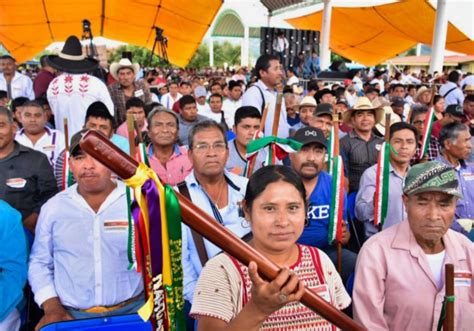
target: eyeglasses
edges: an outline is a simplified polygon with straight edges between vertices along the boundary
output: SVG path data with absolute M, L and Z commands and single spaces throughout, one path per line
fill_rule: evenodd
M 228 145 L 224 142 L 217 142 L 211 145 L 210 145 L 206 143 L 202 143 L 196 144 L 193 148 L 196 152 L 201 153 L 207 152 L 212 148 L 215 152 L 220 153 L 224 152 L 226 150 L 227 146 Z
M 418 120 L 419 121 L 414 121 L 413 124 L 415 125 L 419 125 L 417 126 L 422 125 L 424 124 L 424 121 Z

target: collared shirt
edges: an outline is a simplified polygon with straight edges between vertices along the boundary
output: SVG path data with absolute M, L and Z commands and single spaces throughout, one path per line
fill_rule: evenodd
M 445 293 L 445 286 L 438 288 L 425 254 L 417 242 L 407 220 L 399 224 L 377 234 L 365 242 L 358 256 L 353 296 L 354 318 L 370 331 L 393 330 L 436 330 L 437 323 L 441 312 L 441 308 Z M 449 229 L 442 238 L 446 253 L 444 263 L 453 263 L 455 272 L 463 272 L 463 278 L 455 278 L 455 330 L 471 330 L 474 323 L 473 309 L 474 305 L 474 272 L 474 253 L 473 244 L 465 237 Z
M 247 160 L 242 157 L 239 152 L 236 145 L 236 141 L 235 139 L 229 142 L 229 157 L 226 164 L 226 170 L 240 176 L 243 176 L 247 164 Z M 258 152 L 257 158 L 254 165 L 253 172 L 254 172 L 261 168 L 266 160 L 267 153 L 265 149 Z
M 119 82 L 116 82 L 108 86 L 108 90 L 112 99 L 114 106 L 115 112 L 114 121 L 115 127 L 119 126 L 126 121 L 126 103 L 127 99 L 121 86 Z M 134 82 L 134 90 L 133 97 L 136 97 L 140 99 L 146 104 L 151 102 L 151 97 L 149 89 L 145 85 L 143 80 L 139 80 Z
M 168 109 L 172 110 L 173 106 L 173 105 L 183 96 L 179 93 L 178 92 L 176 98 L 173 98 L 169 92 L 168 92 L 161 97 L 160 102 L 162 105 Z
M 7 91 L 8 95 L 12 100 L 18 97 L 25 97 L 33 101 L 35 97 L 33 90 L 33 83 L 31 79 L 27 76 L 16 71 L 10 83 L 10 92 L 8 86 L 8 85 L 3 73 L 0 73 L 0 90 Z
M 368 238 L 379 231 L 373 224 L 374 216 L 374 196 L 376 185 L 376 179 L 377 165 L 373 165 L 364 172 L 361 178 L 359 190 L 356 197 L 355 212 L 357 219 L 364 223 L 365 233 L 366 238 Z M 388 207 L 387 215 L 384 221 L 383 229 L 386 229 L 403 221 L 407 217 L 402 198 L 403 192 L 403 186 L 405 178 L 399 175 L 395 170 L 390 163 L 389 169 L 389 192 L 387 209 Z
M 257 108 L 261 113 L 268 102 L 269 105 L 268 110 L 268 114 L 266 119 L 264 132 L 266 136 L 271 136 L 273 126 L 275 110 L 277 95 L 277 91 L 268 87 L 259 79 L 256 84 L 246 90 L 242 98 L 242 106 L 252 106 Z M 287 138 L 289 135 L 289 126 L 287 122 L 287 114 L 284 100 L 282 100 L 278 131 L 278 137 L 283 138 Z M 262 100 L 262 92 L 263 96 L 264 100 Z
M 209 119 L 203 115 L 197 114 L 196 120 L 193 122 L 189 122 L 183 119 L 181 114 L 178 114 L 179 126 L 179 133 L 178 131 L 179 142 L 183 145 L 187 145 L 189 144 L 188 140 L 188 136 L 189 132 L 194 125 L 198 123 Z
M 307 214 L 308 224 L 305 228 L 301 236 L 298 240 L 298 243 L 315 247 L 322 249 L 330 246 L 328 239 L 329 226 L 331 205 L 332 205 L 332 176 L 327 173 L 328 172 L 320 171 L 317 182 L 308 200 L 308 209 Z M 347 220 L 347 200 L 344 192 L 343 220 Z
M 174 151 L 164 166 L 161 163 L 156 157 L 153 152 L 153 145 L 148 146 L 148 157 L 150 166 L 155 172 L 163 183 L 168 184 L 174 186 L 184 181 L 186 177 L 190 174 L 193 168 L 192 164 L 188 157 L 187 148 L 178 146 L 176 143 L 174 146 Z
M 43 96 L 46 97 L 47 90 L 50 83 L 56 76 L 54 74 L 47 70 L 42 69 L 38 74 L 34 80 L 33 83 L 33 87 L 35 98 L 39 98 Z
M 15 142 L 15 146 L 13 152 L 8 156 L 0 160 L 0 199 L 3 199 L 22 214 L 23 219 L 34 213 L 39 213 L 41 206 L 57 192 L 56 182 L 53 174 L 53 170 L 46 156 L 42 153 L 29 148 Z
M 430 161 L 434 160 L 438 157 L 440 149 L 440 146 L 438 140 L 435 136 L 431 136 L 429 140 L 427 151 L 428 161 Z M 421 142 L 417 144 L 416 152 L 414 156 L 412 158 L 410 162 L 411 165 L 418 163 L 418 156 L 420 152 L 421 144 Z
M 378 154 L 383 142 L 383 139 L 372 134 L 370 140 L 366 141 L 359 137 L 354 130 L 347 134 L 347 135 L 340 139 L 340 146 L 344 162 L 344 168 L 347 169 L 349 176 L 349 191 L 354 192 L 358 190 L 360 179 L 364 171 L 371 166 L 377 163 Z
M 236 110 L 242 106 L 242 98 L 238 99 L 239 100 L 234 100 L 230 98 L 227 98 L 223 103 L 222 109 L 224 110 L 226 119 L 226 122 L 229 128 L 232 128 L 234 124 L 235 114 Z
M 104 103 L 112 116 L 114 116 L 114 106 L 108 90 L 105 84 L 99 79 L 93 76 L 86 74 L 77 74 L 63 73 L 52 81 L 48 88 L 47 95 L 48 101 L 55 119 L 55 128 L 64 134 L 64 119 L 68 119 L 69 140 L 74 134 L 82 129 L 85 122 L 86 113 L 89 105 L 96 101 L 100 101 Z
M 455 213 L 456 219 L 460 219 L 465 218 L 474 219 L 474 166 L 467 163 L 463 160 L 459 160 L 460 164 L 458 167 L 455 167 L 441 155 L 436 160 L 451 167 L 455 170 L 459 184 L 459 188 L 464 198 L 458 200 Z
M 26 282 L 27 276 L 27 245 L 23 228 L 21 214 L 4 201 L 0 199 L 0 213 L 1 217 L 0 226 L 0 266 L 1 270 L 0 285 L 1 292 L 0 309 L 0 329 L 2 329 L 2 323 L 21 301 L 23 298 L 23 288 Z
M 446 83 L 441 86 L 439 90 L 439 94 L 444 97 L 445 101 L 445 110 L 449 105 L 453 104 L 458 105 L 462 105 L 464 100 L 464 95 L 462 91 L 458 86 L 458 85 L 453 82 L 449 81 L 446 82 Z M 450 92 L 448 91 L 453 90 Z
M 244 219 L 239 213 L 239 205 L 244 197 L 248 180 L 247 178 L 235 175 L 231 173 L 225 172 L 228 184 L 228 205 L 219 211 L 225 227 L 236 235 L 242 237 L 250 232 L 250 227 L 243 227 Z M 182 226 L 182 261 L 184 276 L 184 296 L 185 300 L 192 301 L 195 286 L 201 272 L 202 267 L 190 228 L 183 223 Z M 213 218 L 215 218 L 212 206 L 213 202 L 211 202 L 207 194 L 202 187 L 197 181 L 193 171 L 188 176 L 185 181 L 188 188 L 191 199 L 193 203 Z M 209 258 L 211 258 L 222 251 L 222 250 L 204 238 L 204 244 Z
M 129 136 L 127 122 L 125 121 L 117 128 L 116 133 L 119 135 L 128 139 Z M 148 124 L 146 120 L 145 119 L 144 125 L 141 130 L 142 133 L 148 131 Z M 134 131 L 134 137 L 136 137 L 137 136 L 136 131 L 135 129 Z
M 50 163 L 53 167 L 57 159 L 61 152 L 65 147 L 65 140 L 64 136 L 60 131 L 52 129 L 45 127 L 45 132 L 41 138 L 33 145 L 33 143 L 24 131 L 24 129 L 17 131 L 15 138 L 17 142 L 25 146 L 41 152 L 46 155 Z
M 143 290 L 142 275 L 133 270 L 128 270 L 127 244 L 128 236 L 127 204 L 124 184 L 117 181 L 117 186 L 104 201 L 96 213 L 79 193 L 77 184 L 58 194 L 43 206 L 37 223 L 35 240 L 31 251 L 28 278 L 38 305 L 53 297 L 58 297 L 63 305 L 78 309 L 85 309 L 95 306 L 111 306 L 122 302 L 140 294 Z

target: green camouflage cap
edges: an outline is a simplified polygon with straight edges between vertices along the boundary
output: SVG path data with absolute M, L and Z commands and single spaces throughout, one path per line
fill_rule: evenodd
M 426 192 L 441 192 L 455 196 L 462 199 L 462 195 L 459 189 L 459 185 L 456 174 L 453 168 L 437 161 L 429 161 L 431 162 L 421 163 L 414 166 L 410 169 L 405 180 L 403 191 L 405 195 L 411 195 Z

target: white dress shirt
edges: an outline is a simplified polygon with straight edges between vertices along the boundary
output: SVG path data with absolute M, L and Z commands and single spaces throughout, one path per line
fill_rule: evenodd
M 56 160 L 60 154 L 65 148 L 65 140 L 64 136 L 60 131 L 52 129 L 45 127 L 45 132 L 41 138 L 34 144 L 26 134 L 23 128 L 16 133 L 15 140 L 19 143 L 25 146 L 36 150 L 45 154 L 48 158 L 48 160 L 53 167 L 55 166 Z
M 106 105 L 111 115 L 114 116 L 114 105 L 106 85 L 102 81 L 95 77 L 87 74 L 75 74 L 63 73 L 50 82 L 47 92 L 47 98 L 52 111 L 55 117 L 55 125 L 56 129 L 64 133 L 64 120 L 66 117 L 68 121 L 69 139 L 71 139 L 74 134 L 82 129 L 85 122 L 85 118 L 87 109 L 92 102 L 101 101 Z
M 448 81 L 446 83 L 441 86 L 439 90 L 439 94 L 444 97 L 445 101 L 445 110 L 449 105 L 453 104 L 462 105 L 464 101 L 464 96 L 462 90 L 455 83 Z M 448 91 L 453 90 L 450 92 Z
M 268 114 L 265 123 L 265 128 L 264 132 L 265 136 L 271 136 L 272 132 L 275 110 L 277 95 L 277 91 L 267 87 L 260 79 L 256 84 L 248 89 L 244 94 L 242 98 L 242 106 L 252 106 L 257 108 L 262 114 L 262 104 L 265 106 L 269 102 Z M 282 102 L 277 137 L 284 138 L 289 137 L 289 126 L 287 122 L 287 114 L 284 99 Z M 262 100 L 262 96 L 258 88 L 262 91 L 264 98 L 263 103 Z
M 160 103 L 165 107 L 168 109 L 172 109 L 173 106 L 175 102 L 179 100 L 179 99 L 183 96 L 179 93 L 178 92 L 176 98 L 173 98 L 169 92 L 162 96 Z
M 242 106 L 242 98 L 237 99 L 239 100 L 234 100 L 230 98 L 228 98 L 224 100 L 222 108 L 224 111 L 226 119 L 227 124 L 230 129 L 233 127 L 234 123 L 235 114 L 236 110 Z
M 117 187 L 113 190 L 102 204 L 98 212 L 94 212 L 77 190 L 78 185 L 76 184 L 54 196 L 42 207 L 36 228 L 36 234 L 30 257 L 28 278 L 37 302 L 40 306 L 48 299 L 58 297 L 63 305 L 78 309 L 85 309 L 96 306 L 108 306 L 115 305 L 140 294 L 143 290 L 142 275 L 134 271 L 128 271 L 127 243 L 128 237 L 127 204 L 124 184 L 117 181 Z
M 25 97 L 31 100 L 35 99 L 33 88 L 33 83 L 31 79 L 27 76 L 16 71 L 11 83 L 11 99 L 14 99 L 18 97 Z M 0 73 L 0 90 L 7 91 L 7 83 L 3 73 Z

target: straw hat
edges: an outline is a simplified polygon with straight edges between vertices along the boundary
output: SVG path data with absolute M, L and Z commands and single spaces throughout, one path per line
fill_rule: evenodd
M 374 106 L 367 97 L 359 97 L 354 107 L 348 110 L 342 114 L 342 118 L 344 123 L 351 125 L 351 120 L 353 113 L 359 110 L 373 110 L 375 113 L 375 123 L 379 123 L 382 120 L 383 116 L 383 110 L 382 108 L 378 106 Z
M 301 101 L 299 105 L 297 106 L 298 110 L 299 108 L 305 106 L 312 107 L 316 108 L 317 104 L 316 105 L 316 100 L 311 96 L 305 96 Z
M 376 130 L 383 136 L 385 135 L 385 117 L 386 113 L 391 115 L 390 120 L 390 126 L 396 123 L 401 122 L 401 119 L 399 115 L 395 113 L 391 107 L 389 106 L 385 106 L 383 107 L 382 108 L 383 112 L 382 113 L 382 120 L 378 123 L 375 126 Z
M 118 71 L 124 68 L 128 68 L 131 69 L 134 73 L 136 75 L 138 74 L 140 67 L 138 63 L 133 63 L 127 58 L 123 58 L 118 62 L 113 62 L 110 66 L 110 73 L 115 80 L 118 80 Z
M 421 95 L 425 93 L 429 93 L 431 92 L 429 88 L 425 86 L 423 86 L 419 88 L 416 93 L 414 99 L 417 103 L 418 102 L 420 97 L 421 97 Z

